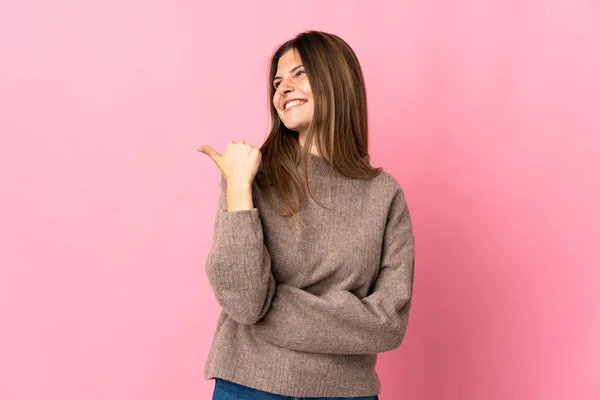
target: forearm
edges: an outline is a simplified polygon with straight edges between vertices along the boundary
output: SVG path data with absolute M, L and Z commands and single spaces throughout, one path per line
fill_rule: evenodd
M 224 178 L 221 179 L 221 187 L 212 245 L 206 260 L 206 271 L 217 300 L 230 317 L 242 324 L 253 324 L 266 312 L 275 289 L 275 282 L 271 272 L 270 256 L 264 243 L 262 228 L 257 208 L 236 209 L 237 204 L 236 200 L 229 211 L 235 210 L 237 212 L 227 212 L 227 199 L 248 200 L 252 205 L 252 196 L 244 191 L 231 190 Z M 232 194 L 228 196 L 230 189 Z
M 282 347 L 297 351 L 330 354 L 374 354 L 388 351 L 399 347 L 406 331 L 410 307 L 410 287 L 401 283 L 395 295 L 388 292 L 379 292 L 361 300 L 348 291 L 334 292 L 322 297 L 318 297 L 291 286 L 281 284 L 277 286 L 268 311 L 263 318 L 252 325 L 251 329 L 257 337 Z
M 276 285 L 270 267 L 270 257 L 264 243 L 241 241 L 237 245 L 215 246 L 211 249 L 207 258 L 206 270 L 209 281 L 218 302 L 229 316 L 240 324 L 252 325 L 263 316 L 268 308 L 274 293 Z M 233 217 L 229 234 L 236 235 L 239 231 L 233 233 L 234 226 L 243 225 L 248 213 L 253 213 L 253 211 L 240 211 L 226 214 Z M 241 227 L 239 229 L 244 230 L 247 228 Z
M 249 210 L 254 208 L 252 197 L 252 188 L 251 183 L 241 183 L 231 182 L 227 184 L 227 211 L 232 212 L 230 211 Z

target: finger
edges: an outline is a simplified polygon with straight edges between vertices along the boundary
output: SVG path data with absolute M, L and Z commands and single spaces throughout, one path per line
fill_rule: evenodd
M 223 169 L 221 165 L 222 159 L 222 155 L 220 154 L 209 146 L 208 146 L 203 145 L 198 147 L 198 150 L 202 152 L 211 158 L 215 163 L 226 180 L 227 180 L 227 175 Z
M 202 145 L 198 147 L 199 151 L 207 155 L 208 156 L 219 165 L 222 157 L 219 153 L 209 146 L 203 145 Z

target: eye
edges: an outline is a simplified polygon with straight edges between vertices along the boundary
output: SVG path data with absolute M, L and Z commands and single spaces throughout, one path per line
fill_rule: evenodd
M 303 70 L 299 70 L 295 75 L 295 77 L 298 77 L 301 73 L 305 73 L 305 71 Z M 276 89 L 279 85 L 281 81 L 276 81 L 278 82 L 274 83 L 274 88 Z

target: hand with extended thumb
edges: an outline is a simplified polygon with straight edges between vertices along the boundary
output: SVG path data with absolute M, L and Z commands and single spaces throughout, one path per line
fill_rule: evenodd
M 232 183 L 235 185 L 248 185 L 252 183 L 256 175 L 261 161 L 262 155 L 259 149 L 242 141 L 235 142 L 229 141 L 223 154 L 220 154 L 209 146 L 202 145 L 197 148 L 197 150 L 209 156 L 215 163 L 228 183 Z

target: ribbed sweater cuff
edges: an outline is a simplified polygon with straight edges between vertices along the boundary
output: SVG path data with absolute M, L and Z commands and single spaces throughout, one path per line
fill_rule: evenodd
M 262 239 L 262 228 L 257 207 L 246 210 L 239 210 L 231 211 L 221 210 L 219 217 L 219 239 L 218 243 L 225 245 L 244 243 L 253 243 Z

